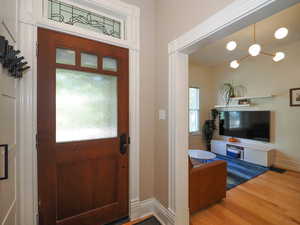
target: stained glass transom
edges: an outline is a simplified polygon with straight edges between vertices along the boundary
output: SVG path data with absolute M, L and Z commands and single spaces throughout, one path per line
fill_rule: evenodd
M 87 10 L 56 0 L 48 0 L 48 19 L 67 24 L 80 27 L 102 33 L 106 35 L 121 39 L 121 22 L 117 20 L 91 12 Z

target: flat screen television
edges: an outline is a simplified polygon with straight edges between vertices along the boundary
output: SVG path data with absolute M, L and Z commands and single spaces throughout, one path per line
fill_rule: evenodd
M 270 142 L 270 111 L 222 111 L 219 116 L 220 120 L 219 121 L 219 134 L 225 136 L 249 139 L 266 142 Z

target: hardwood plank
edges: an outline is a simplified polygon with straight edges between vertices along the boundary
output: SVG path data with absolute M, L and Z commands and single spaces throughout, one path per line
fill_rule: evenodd
M 124 224 L 122 225 L 133 225 L 146 219 L 154 215 L 148 215 L 150 216 L 145 216 L 145 217 L 134 220 Z
M 271 171 L 268 172 L 232 189 L 227 192 L 227 198 L 221 202 L 214 205 L 204 210 L 197 212 L 191 216 L 191 224 L 194 225 L 272 225 L 300 225 L 300 173 L 292 172 L 288 171 L 282 174 Z

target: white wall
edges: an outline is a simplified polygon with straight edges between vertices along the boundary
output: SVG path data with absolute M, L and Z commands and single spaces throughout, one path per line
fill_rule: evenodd
M 216 81 L 215 94 L 223 82 L 233 81 L 236 85 L 244 85 L 247 89 L 247 95 L 252 96 L 267 95 L 274 94 L 276 98 L 252 101 L 255 106 L 245 110 L 271 110 L 272 123 L 271 130 L 271 144 L 277 151 L 275 162 L 276 166 L 300 171 L 300 116 L 300 107 L 289 107 L 289 89 L 300 87 L 299 61 L 300 55 L 300 41 L 279 48 L 286 53 L 286 60 L 277 63 L 273 62 L 271 57 L 264 56 L 252 57 L 242 62 L 237 70 L 233 70 L 226 65 L 220 66 L 213 70 Z M 222 100 L 216 96 L 218 105 Z
M 189 65 L 189 87 L 196 87 L 200 88 L 200 133 L 193 134 L 189 133 L 189 149 L 206 149 L 206 144 L 202 137 L 202 133 L 201 133 L 203 125 L 206 120 L 210 119 L 210 112 L 214 105 L 215 101 L 215 95 L 213 91 L 214 89 L 214 77 L 212 72 L 212 68 L 202 65 L 190 62 Z

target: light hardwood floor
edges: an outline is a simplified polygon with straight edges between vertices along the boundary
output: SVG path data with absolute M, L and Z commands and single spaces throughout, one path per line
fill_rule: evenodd
M 152 216 L 153 215 L 148 215 L 150 216 L 146 216 L 142 218 L 136 220 L 123 224 L 124 225 L 133 225 L 146 219 Z
M 214 205 L 191 216 L 191 224 L 194 225 L 300 225 L 300 173 L 292 172 L 287 172 L 282 174 L 270 171 L 267 172 L 251 180 L 228 191 L 226 199 L 219 203 Z

